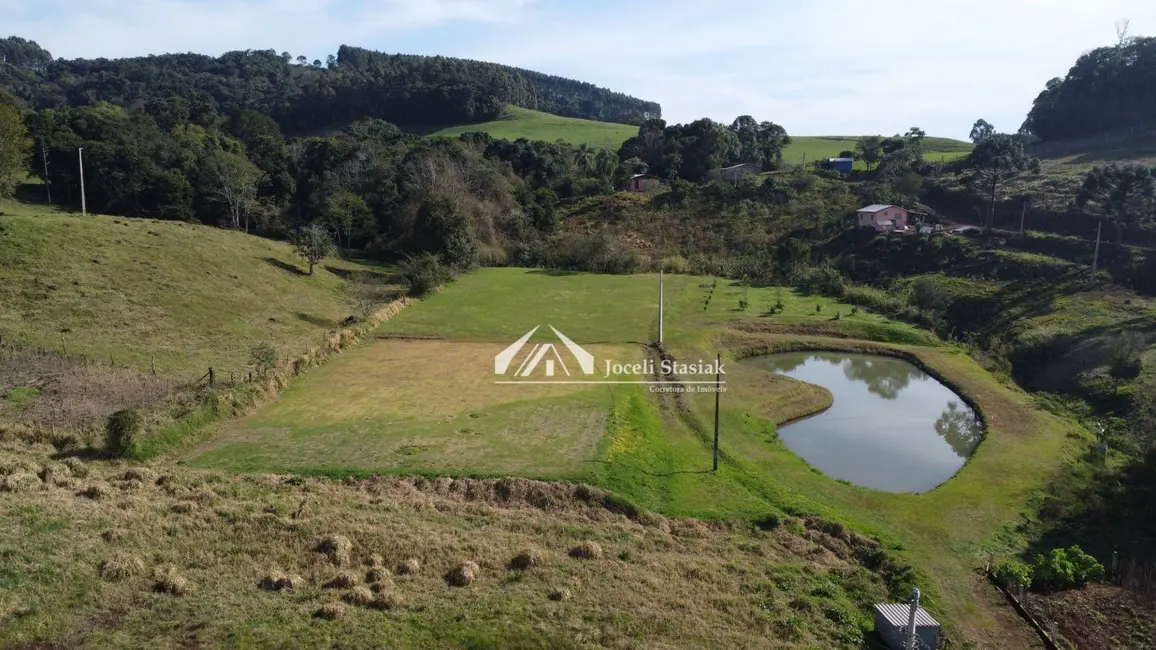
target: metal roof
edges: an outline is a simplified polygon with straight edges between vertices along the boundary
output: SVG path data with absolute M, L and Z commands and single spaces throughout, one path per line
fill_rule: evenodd
M 874 608 L 876 612 L 882 614 L 885 620 L 890 624 L 899 628 L 903 628 L 907 626 L 910 615 L 910 604 L 902 603 L 904 604 L 875 604 Z M 918 608 L 916 615 L 916 627 L 940 627 L 938 623 L 922 608 Z
M 854 162 L 854 158 L 842 158 L 836 157 L 834 158 L 828 158 L 827 161 L 830 162 Z
M 872 213 L 881 211 L 888 208 L 897 207 L 893 205 L 887 204 L 873 204 L 860 209 L 859 208 L 858 212 L 863 212 Z

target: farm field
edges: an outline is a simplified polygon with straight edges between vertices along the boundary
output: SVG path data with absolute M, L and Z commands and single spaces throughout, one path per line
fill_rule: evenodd
M 227 427 L 187 462 L 196 467 L 258 471 L 301 470 L 329 475 L 436 472 L 466 477 L 513 470 L 525 476 L 586 481 L 614 491 L 642 508 L 670 515 L 720 519 L 795 512 L 815 513 L 846 522 L 901 549 L 920 572 L 910 578 L 925 588 L 927 602 L 969 638 L 1031 643 L 1008 609 L 985 605 L 988 589 L 973 569 L 985 549 L 1013 543 L 998 537 L 1071 452 L 1076 430 L 1064 420 L 1035 409 L 1030 397 L 993 379 L 962 351 L 944 345 L 917 329 L 823 299 L 783 290 L 784 313 L 763 314 L 780 293 L 773 287 L 747 288 L 706 278 L 675 276 L 667 281 L 667 347 L 678 361 L 711 360 L 719 350 L 729 359 L 757 352 L 810 347 L 909 354 L 950 381 L 983 411 L 988 427 L 987 439 L 953 480 L 921 495 L 886 494 L 839 483 L 815 473 L 774 438 L 775 424 L 824 408 L 832 397 L 824 390 L 730 364 L 722 414 L 722 466 L 713 474 L 707 437 L 714 396 L 691 395 L 681 407 L 639 385 L 589 388 L 492 385 L 491 354 L 537 325 L 553 325 L 581 344 L 591 344 L 597 356 L 642 353 L 634 342 L 647 339 L 657 307 L 656 277 L 541 273 L 519 269 L 489 269 L 470 274 L 382 326 L 376 339 L 298 380 L 278 401 Z M 535 426 L 535 414 L 554 407 L 549 427 Z M 462 384 L 477 392 L 469 396 L 453 392 Z M 737 304 L 745 294 L 751 307 L 744 311 Z M 498 388 L 517 388 L 515 398 Z

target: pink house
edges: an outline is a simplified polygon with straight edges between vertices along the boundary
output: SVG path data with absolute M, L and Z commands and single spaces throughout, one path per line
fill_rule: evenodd
M 858 217 L 858 226 L 863 227 L 870 227 L 879 232 L 888 232 L 905 229 L 909 219 L 909 212 L 903 208 L 893 205 L 873 204 L 860 209 L 857 213 Z

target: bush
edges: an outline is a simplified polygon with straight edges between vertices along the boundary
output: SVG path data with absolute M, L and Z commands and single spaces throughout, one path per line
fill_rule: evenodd
M 904 307 L 903 301 L 884 290 L 869 286 L 852 284 L 845 287 L 843 298 L 845 302 L 866 307 L 878 313 L 889 314 L 896 314 L 902 311 Z
M 677 255 L 662 258 L 660 264 L 661 268 L 665 273 L 686 274 L 689 268 L 689 263 L 684 257 Z
M 250 363 L 259 376 L 264 377 L 277 366 L 277 354 L 275 349 L 270 343 L 261 343 L 253 348 L 250 353 Z
M 455 276 L 454 269 L 443 264 L 437 255 L 430 253 L 426 253 L 409 259 L 402 268 L 401 275 L 408 289 L 408 294 L 415 297 L 422 297 L 434 289 L 452 280 Z
M 819 293 L 829 296 L 839 298 L 844 296 L 846 289 L 846 283 L 838 270 L 830 266 L 824 266 L 806 270 L 801 277 L 800 284 L 810 293 Z
M 1057 590 L 1082 587 L 1091 581 L 1101 579 L 1104 574 L 1103 566 L 1088 554 L 1084 553 L 1078 545 L 1074 545 L 1068 549 L 1054 549 L 1046 555 L 1036 555 L 1033 570 L 1032 585 L 1038 589 Z
M 123 457 L 131 454 L 133 449 L 141 434 L 142 420 L 138 410 L 129 408 L 118 411 L 109 416 L 106 427 L 106 447 L 109 452 L 117 456 Z
M 1014 560 L 1010 560 L 1002 563 L 997 566 L 994 572 L 994 576 L 998 583 L 1009 587 L 1016 586 L 1031 586 L 1033 575 L 1033 568 L 1023 563 Z

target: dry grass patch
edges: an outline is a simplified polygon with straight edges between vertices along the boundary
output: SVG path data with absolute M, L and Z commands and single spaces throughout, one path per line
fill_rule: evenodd
M 339 567 L 349 566 L 351 562 L 353 545 L 349 538 L 343 535 L 337 534 L 326 535 L 316 546 L 315 551 L 325 554 L 331 563 Z
M 117 581 L 139 576 L 145 573 L 145 564 L 140 558 L 130 554 L 118 553 L 102 561 L 99 566 L 99 575 L 106 580 Z
M 342 619 L 346 616 L 348 609 L 344 604 L 336 603 L 328 603 L 323 605 L 314 612 L 314 617 L 324 620 L 333 621 Z
M 397 575 L 410 576 L 418 574 L 420 570 L 420 562 L 414 558 L 409 558 L 399 563 L 396 569 Z
M 601 546 L 596 542 L 587 540 L 570 550 L 570 556 L 579 559 L 592 560 L 601 558 L 603 554 Z
M 182 596 L 190 592 L 192 586 L 189 580 L 181 574 L 175 566 L 171 565 L 163 565 L 155 569 L 153 575 L 153 591 L 160 593 L 178 596 Z
M 544 558 L 544 554 L 538 549 L 532 548 L 524 551 L 515 556 L 509 563 L 509 567 L 514 570 L 526 570 L 540 565 Z
M 359 584 L 360 580 L 358 575 L 349 571 L 342 571 L 323 585 L 328 589 L 349 589 Z
M 478 564 L 472 561 L 466 561 L 459 564 L 446 574 L 445 579 L 449 585 L 457 587 L 465 587 L 475 582 L 480 572 L 480 568 Z
M 374 601 L 375 595 L 370 589 L 364 586 L 356 586 L 343 596 L 344 601 L 349 604 L 356 606 L 367 606 Z
M 392 576 L 391 572 L 387 569 L 378 565 L 367 570 L 365 578 L 366 582 L 373 583 L 388 581 Z
M 764 644 L 784 612 L 766 610 L 767 602 L 790 602 L 768 584 L 768 572 L 779 566 L 805 567 L 797 585 L 801 594 L 826 575 L 852 575 L 859 565 L 827 552 L 821 541 L 781 530 L 762 532 L 747 524 L 684 525 L 682 519 L 669 519 L 672 535 L 606 508 L 601 490 L 533 481 L 464 480 L 386 477 L 336 481 L 261 475 L 213 475 L 176 465 L 172 472 L 179 499 L 199 491 L 216 493 L 214 504 L 175 518 L 151 490 L 94 501 L 76 498 L 74 491 L 43 485 L 32 493 L 0 494 L 0 554 L 11 577 L 0 602 L 30 602 L 30 615 L 0 619 L 0 647 L 23 647 L 34 641 L 64 647 L 95 645 L 106 649 L 187 646 L 191 627 L 201 647 L 223 647 L 247 637 L 252 647 L 315 647 L 332 645 L 335 639 L 350 647 L 463 647 L 483 636 L 490 647 L 514 647 L 529 637 L 548 647 L 564 646 L 579 637 L 589 646 L 747 648 Z M 808 616 L 800 647 L 842 647 L 835 637 L 858 630 L 852 618 L 840 623 L 825 619 L 821 601 Z M 628 550 L 634 559 L 623 563 L 550 562 L 582 539 L 613 540 L 613 554 Z M 133 579 L 101 579 L 97 566 L 122 552 L 145 559 L 144 573 Z M 528 572 L 500 580 L 487 580 L 481 567 L 505 567 L 519 550 L 547 558 Z M 396 567 L 405 581 L 364 582 L 373 564 L 410 557 L 419 548 L 421 555 Z M 863 604 L 886 596 L 883 580 L 866 572 L 853 585 Z M 125 471 L 116 462 L 90 462 L 89 482 L 103 485 Z M 338 631 L 309 619 L 322 607 L 330 618 L 347 614 Z M 342 570 L 360 582 L 336 590 L 320 587 Z M 388 626 L 367 611 L 405 608 L 404 616 L 390 617 Z M 562 619 L 546 597 L 570 599 Z M 181 599 L 142 595 L 156 583 L 163 594 L 183 593 Z M 335 569 L 329 554 L 348 556 L 354 563 Z M 104 531 L 123 531 L 110 547 L 98 537 Z M 686 567 L 700 568 L 708 580 L 690 578 Z M 447 588 L 445 569 L 454 568 L 449 580 L 468 588 Z M 809 558 L 817 550 L 824 554 L 821 563 Z M 421 563 L 441 570 L 420 571 Z M 148 579 L 155 565 L 159 579 Z

